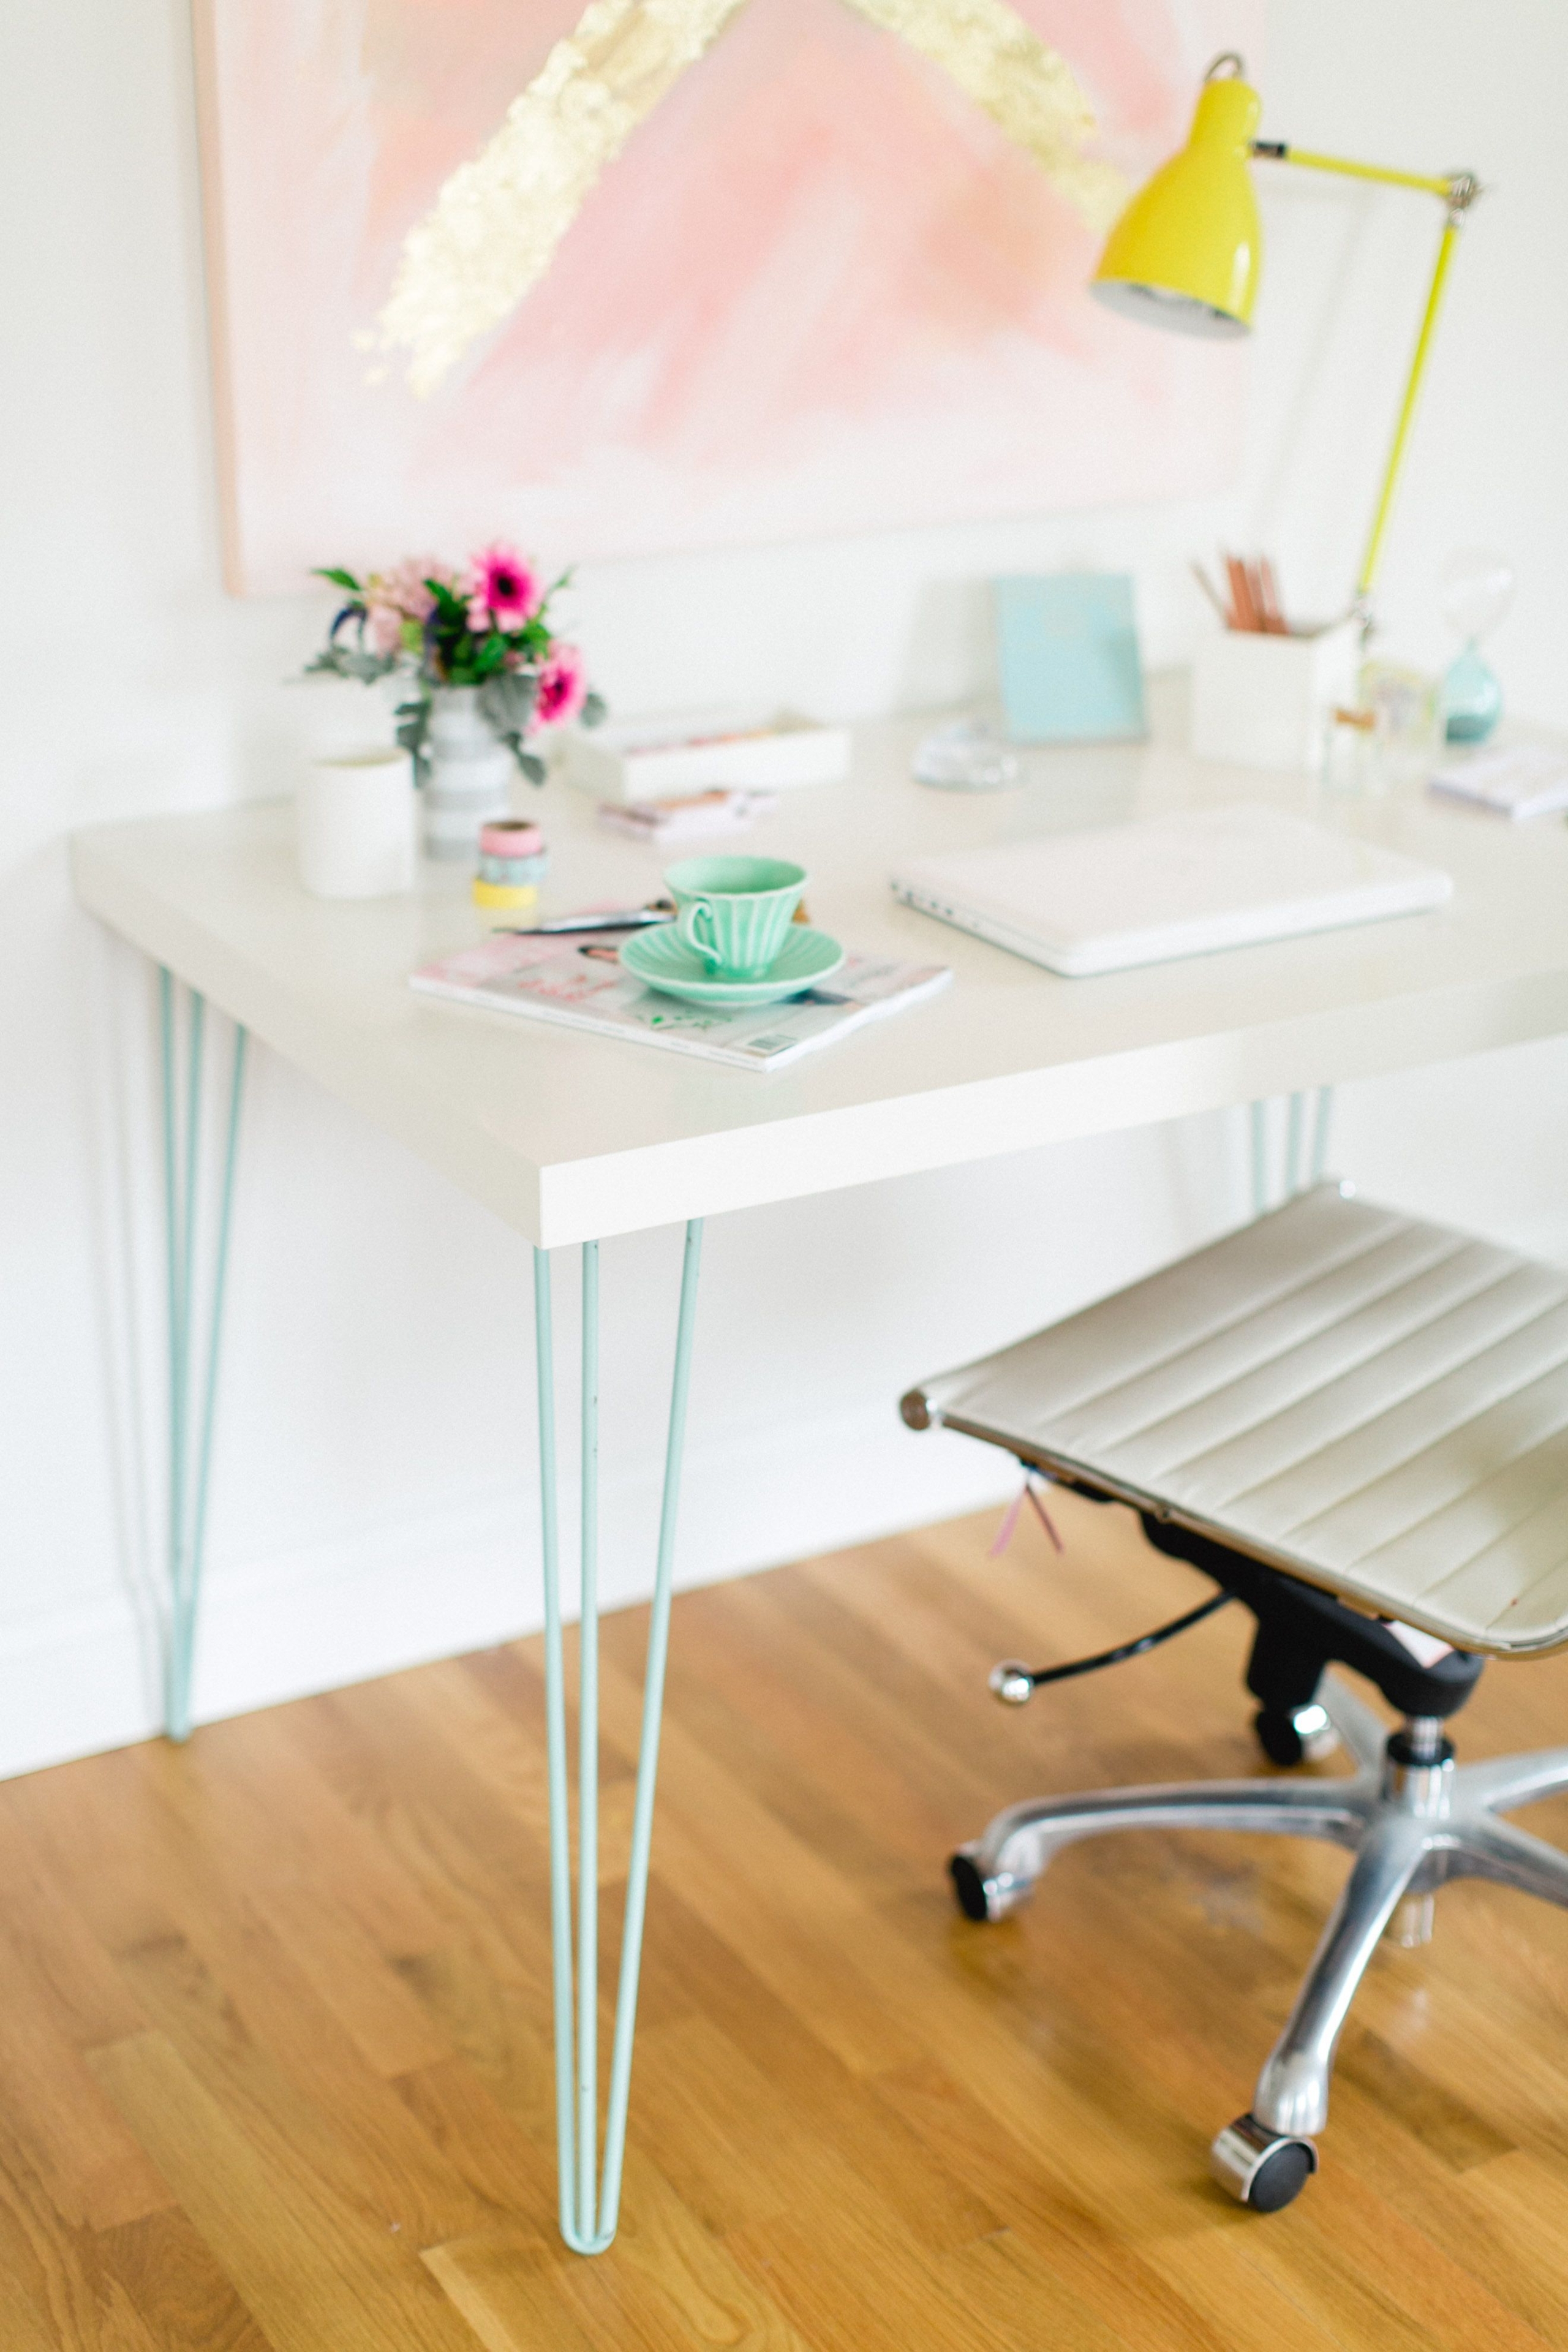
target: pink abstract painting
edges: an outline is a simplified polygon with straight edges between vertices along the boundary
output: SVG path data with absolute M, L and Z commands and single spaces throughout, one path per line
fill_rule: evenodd
M 1238 457 L 1241 363 L 1235 350 L 1159 334 L 1102 310 L 1084 291 L 1100 238 L 1037 163 L 927 58 L 844 0 L 751 0 L 654 108 L 585 199 L 539 283 L 424 397 L 374 340 L 407 236 L 582 16 L 574 0 L 198 0 L 205 202 L 229 583 L 245 593 L 299 590 L 314 562 L 374 565 L 415 546 L 459 548 L 501 533 L 554 559 L 600 558 L 1202 494 L 1228 479 Z M 1016 15 L 1069 65 L 1099 123 L 1090 152 L 1135 181 L 1183 139 L 1202 70 L 1217 48 L 1257 45 L 1258 0 L 1013 0 Z

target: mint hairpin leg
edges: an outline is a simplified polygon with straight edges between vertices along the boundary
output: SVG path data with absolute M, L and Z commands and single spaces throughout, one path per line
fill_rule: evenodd
M 160 973 L 160 1025 L 165 1204 L 166 1301 L 169 1348 L 167 1550 L 169 1605 L 165 1712 L 168 1734 L 178 1742 L 189 1737 L 196 1621 L 201 1591 L 224 1303 L 247 1039 L 245 1028 L 236 1025 L 205 1345 L 196 1386 L 196 1237 L 201 1135 L 205 1003 L 201 992 L 189 991 L 182 1136 L 178 1034 L 173 975 L 163 967 Z
M 1287 1198 L 1292 1197 L 1303 1188 L 1302 1155 L 1305 1123 L 1306 1097 L 1298 1089 L 1289 1096 L 1287 1117 L 1285 1190 Z
M 544 1594 L 552 1965 L 560 2229 L 567 2246 L 586 2256 L 604 2252 L 616 2234 L 622 2179 L 668 1649 L 673 1562 L 702 1233 L 701 1221 L 692 1221 L 686 1234 L 621 1949 L 601 2178 L 597 2151 L 598 1901 L 598 1646 L 597 1516 L 599 1244 L 583 1247 L 581 1601 L 576 1951 L 574 1957 L 564 1667 L 561 1603 L 551 1267 L 547 1251 L 534 1250 L 542 1530 Z
M 1261 1099 L 1254 1099 L 1249 1106 L 1249 1127 L 1252 1213 L 1255 1218 L 1262 1216 L 1268 1204 L 1267 1165 L 1267 1103 Z
M 1310 1162 L 1310 1181 L 1314 1183 L 1321 1181 L 1326 1172 L 1334 1097 L 1334 1087 L 1329 1085 L 1319 1087 L 1316 1097 Z
M 1323 1178 L 1327 1161 L 1334 1094 L 1331 1085 L 1311 1090 L 1312 1109 L 1309 1119 L 1309 1090 L 1294 1091 L 1288 1097 L 1279 1198 L 1287 1201 Z M 1257 1098 L 1248 1105 L 1252 1214 L 1261 1216 L 1269 1205 L 1270 1102 Z

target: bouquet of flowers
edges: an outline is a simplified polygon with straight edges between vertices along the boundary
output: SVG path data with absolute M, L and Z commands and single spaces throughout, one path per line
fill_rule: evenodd
M 342 591 L 345 600 L 329 628 L 326 646 L 308 668 L 371 683 L 398 671 L 409 679 L 410 692 L 397 709 L 397 740 L 413 754 L 416 779 L 424 782 L 428 765 L 427 738 L 434 697 L 447 688 L 477 688 L 478 708 L 495 736 L 511 751 L 522 773 L 536 784 L 545 781 L 545 764 L 525 746 L 531 730 L 574 720 L 594 726 L 605 715 L 604 702 L 588 688 L 582 653 L 552 634 L 548 616 L 551 598 L 567 583 L 566 573 L 546 587 L 534 565 L 500 541 L 473 556 L 461 572 L 431 558 L 409 558 L 363 581 L 342 567 L 321 567 L 317 573 Z

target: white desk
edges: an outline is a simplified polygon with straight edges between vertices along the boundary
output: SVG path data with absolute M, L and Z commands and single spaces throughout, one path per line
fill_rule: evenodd
M 1521 828 L 1413 791 L 1372 803 L 1326 800 L 1310 782 L 1198 763 L 1181 752 L 1180 688 L 1167 681 L 1154 696 L 1155 744 L 1031 755 L 1027 788 L 1006 795 L 945 795 L 908 781 L 913 721 L 864 729 L 847 783 L 787 793 L 745 845 L 805 863 L 813 921 L 857 947 L 955 967 L 952 991 L 769 1079 L 626 1043 L 419 1000 L 405 984 L 411 967 L 478 935 L 464 875 L 432 874 L 417 897 L 354 906 L 312 901 L 296 882 L 287 804 L 94 828 L 75 837 L 72 866 L 80 900 L 203 1000 L 398 1137 L 534 1243 L 540 1358 L 563 2233 L 578 2251 L 600 2252 L 614 2233 L 631 2058 L 683 1421 L 702 1217 L 1376 1073 L 1568 1030 L 1568 826 L 1552 819 Z M 580 2007 L 575 2084 L 563 1672 L 555 1542 L 549 1249 L 582 1242 L 586 1363 L 583 1398 L 585 1461 L 596 1454 L 595 1347 L 599 1240 L 683 1220 L 689 1227 L 603 2183 L 596 2183 L 594 2000 Z M 1237 798 L 1267 800 L 1449 868 L 1458 886 L 1451 906 L 1432 914 L 1095 980 L 1064 981 L 895 904 L 886 885 L 891 854 L 927 853 Z M 172 981 L 164 979 L 172 1371 L 172 1722 L 184 1734 L 199 1581 L 217 1323 L 203 1367 L 192 1328 L 190 1181 L 175 1080 Z M 555 784 L 538 802 L 553 858 L 545 909 L 637 902 L 652 894 L 663 856 L 598 828 L 590 802 Z M 595 1981 L 596 1570 L 592 1485 L 584 1487 L 580 1792 L 584 1854 L 578 1982 Z M 242 1064 L 237 1052 L 229 1136 L 237 1119 Z
M 1200 762 L 1158 745 L 1031 755 L 1033 780 L 1024 792 L 980 797 L 937 793 L 908 781 L 912 722 L 862 730 L 849 782 L 786 793 L 744 845 L 806 865 L 813 921 L 858 948 L 953 964 L 957 984 L 942 997 L 770 1077 L 419 1000 L 404 984 L 412 966 L 478 935 L 464 877 L 444 877 L 419 898 L 344 905 L 310 900 L 297 884 L 286 804 L 92 828 L 74 840 L 75 887 L 85 906 L 540 1244 L 551 1247 L 864 1182 L 1443 1058 L 1568 1029 L 1568 825 L 1549 819 L 1523 828 L 1415 793 L 1375 803 L 1326 801 L 1309 782 Z M 1310 814 L 1453 870 L 1457 899 L 1434 915 L 1088 981 L 1065 981 L 895 904 L 885 884 L 890 852 L 927 853 L 1245 796 Z M 554 784 L 537 800 L 552 854 L 544 910 L 646 899 L 668 857 L 598 828 L 586 797 Z M 1180 724 L 1170 688 L 1155 701 L 1168 740 Z

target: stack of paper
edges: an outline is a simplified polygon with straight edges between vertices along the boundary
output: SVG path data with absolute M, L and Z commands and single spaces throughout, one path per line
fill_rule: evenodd
M 1435 772 L 1430 780 L 1432 790 L 1469 800 L 1517 821 L 1568 808 L 1568 751 L 1541 744 L 1501 746 L 1479 752 Z

